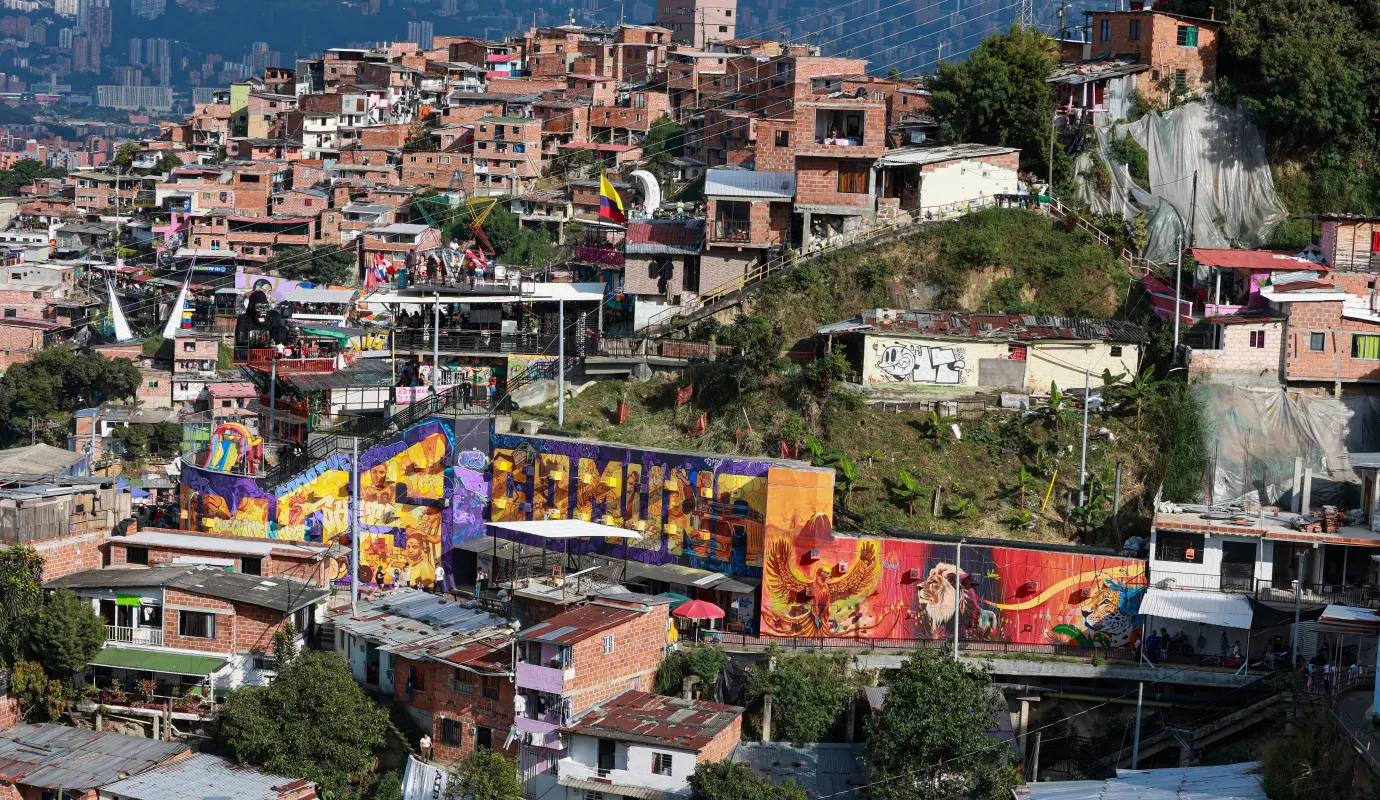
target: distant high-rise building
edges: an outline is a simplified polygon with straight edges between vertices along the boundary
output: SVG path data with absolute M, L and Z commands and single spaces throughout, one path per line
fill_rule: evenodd
M 440 7 L 437 13 L 443 16 L 456 16 L 459 12 L 459 0 L 441 0 Z
M 59 49 L 65 51 L 69 51 L 73 48 L 74 34 L 73 28 L 64 28 L 59 31 L 58 42 Z
M 165 55 L 160 58 L 157 67 L 157 77 L 159 86 L 171 86 L 171 58 Z
M 102 48 L 107 48 L 111 45 L 113 36 L 113 11 L 109 5 L 109 0 L 90 0 L 91 4 L 87 11 L 87 18 L 86 22 L 88 33 L 93 39 L 99 42 Z
M 67 18 L 74 18 L 78 17 L 80 0 L 55 0 L 54 10 L 56 15 Z
M 72 57 L 72 68 L 74 72 L 89 72 L 93 70 L 92 50 L 100 47 L 90 36 L 75 36 L 72 41 L 71 49 Z
M 132 15 L 138 18 L 149 20 L 154 20 L 166 13 L 166 0 L 131 0 L 131 11 Z
M 135 66 L 141 66 L 143 63 L 143 41 L 137 37 L 132 37 L 129 41 L 129 64 Z
M 710 43 L 736 39 L 737 9 L 737 0 L 657 0 L 656 24 L 671 30 L 673 41 L 691 43 L 698 48 Z
M 417 43 L 421 50 L 428 50 L 432 49 L 434 36 L 434 24 L 429 21 L 416 21 L 408 23 L 407 41 Z

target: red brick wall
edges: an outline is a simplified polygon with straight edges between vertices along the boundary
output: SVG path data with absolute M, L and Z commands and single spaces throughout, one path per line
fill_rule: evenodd
M 18 699 L 11 695 L 6 694 L 0 697 L 0 729 L 5 729 L 24 722 Z
M 1380 360 L 1355 359 L 1351 357 L 1354 334 L 1380 335 L 1380 324 L 1342 318 L 1342 301 L 1290 303 L 1286 349 L 1286 376 L 1288 380 L 1354 381 L 1380 379 Z M 1325 345 L 1321 353 L 1310 350 L 1310 335 L 1315 332 L 1324 333 Z M 1357 276 L 1363 281 L 1367 276 Z
M 397 698 L 415 708 L 431 713 L 433 718 L 432 738 L 434 759 L 448 763 L 462 760 L 474 750 L 476 738 L 474 726 L 492 728 L 494 750 L 512 755 L 517 747 L 505 749 L 504 744 L 513 725 L 515 684 L 507 678 L 489 679 L 497 682 L 499 693 L 497 700 L 483 698 L 481 675 L 469 675 L 474 690 L 469 694 L 458 692 L 454 678 L 456 668 L 435 662 L 415 660 L 394 656 L 394 685 Z M 442 737 L 444 719 L 458 720 L 462 722 L 461 744 L 447 744 Z M 406 687 L 411 668 L 421 673 L 421 690 L 414 690 L 412 700 L 408 702 Z
M 631 620 L 572 646 L 572 664 L 575 670 L 575 678 L 566 683 L 564 694 L 571 698 L 573 712 L 577 714 L 599 702 L 628 688 L 650 692 L 655 673 L 664 655 L 669 606 L 659 605 Z M 603 653 L 604 636 L 614 635 L 614 653 Z
M 235 608 L 231 603 L 174 589 L 166 589 L 164 597 L 164 643 L 166 647 L 229 655 L 236 653 Z M 215 639 L 179 636 L 179 609 L 173 607 L 184 607 L 192 611 L 205 611 L 215 613 Z
M 262 557 L 261 570 L 263 577 L 288 577 L 308 582 L 319 587 L 325 587 L 325 572 L 321 563 L 307 557 L 295 558 L 290 556 L 270 554 Z M 244 556 L 208 549 L 200 549 L 193 546 L 183 547 L 162 546 L 158 547 L 148 547 L 148 565 L 171 563 L 174 558 L 183 556 L 232 559 L 239 565 Z M 123 566 L 129 563 L 127 557 L 127 547 L 134 546 L 114 538 L 110 543 L 110 565 Z
M 1094 12 L 1091 17 L 1092 49 L 1093 54 L 1105 52 L 1134 54 L 1139 62 L 1147 64 L 1159 72 L 1159 77 L 1172 79 L 1177 69 L 1186 70 L 1188 90 L 1195 91 L 1215 79 L 1217 47 L 1215 26 L 1205 21 L 1178 18 L 1149 11 L 1136 12 Z M 1196 48 L 1179 46 L 1177 42 L 1177 30 L 1180 25 L 1198 26 L 1198 44 Z M 1142 21 L 1139 41 L 1130 39 L 1130 23 L 1134 18 Z M 1110 38 L 1105 42 L 1100 34 L 1103 19 L 1110 23 Z M 1143 92 L 1159 92 L 1152 82 L 1141 83 Z M 1153 76 L 1144 76 L 1153 82 Z
M 871 159 L 849 159 L 810 157 L 798 157 L 796 163 L 796 204 L 866 207 L 870 205 L 871 197 L 866 191 L 858 193 L 839 193 L 838 188 L 839 162 L 847 161 L 870 169 Z
M 741 741 L 741 729 L 742 717 L 740 715 L 733 720 L 731 724 L 710 741 L 699 753 L 697 757 L 697 763 L 718 763 L 726 760 Z
M 44 558 L 44 580 L 48 581 L 67 575 L 91 569 L 99 569 L 103 564 L 102 551 L 109 531 L 98 530 L 37 542 L 32 545 L 36 552 Z
M 793 117 L 759 121 L 757 125 L 757 138 L 755 152 L 755 169 L 759 171 L 790 172 L 795 171 L 795 151 L 793 146 L 797 140 L 796 123 Z M 783 147 L 776 144 L 778 132 L 785 130 L 788 138 Z
M 764 247 L 783 244 L 788 239 L 790 227 L 791 204 L 787 202 L 779 202 L 751 201 L 750 206 L 750 238 L 746 243 L 733 241 L 727 242 L 724 246 L 738 246 L 749 245 L 757 247 Z M 719 200 L 711 199 L 707 201 L 708 239 L 711 243 L 719 240 L 716 224 Z M 702 283 L 702 288 L 711 288 Z

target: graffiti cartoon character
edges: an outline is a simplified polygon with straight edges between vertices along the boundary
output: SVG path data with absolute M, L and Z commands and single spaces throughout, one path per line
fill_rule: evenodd
M 903 381 L 911 379 L 915 366 L 915 355 L 911 348 L 903 346 L 892 346 L 884 350 L 877 366 L 886 376 L 895 381 Z

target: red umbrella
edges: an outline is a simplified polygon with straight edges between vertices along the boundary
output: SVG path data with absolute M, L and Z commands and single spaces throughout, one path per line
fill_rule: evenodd
M 719 619 L 724 617 L 724 610 L 708 602 L 700 600 L 692 600 L 681 604 L 672 611 L 673 616 L 686 619 Z

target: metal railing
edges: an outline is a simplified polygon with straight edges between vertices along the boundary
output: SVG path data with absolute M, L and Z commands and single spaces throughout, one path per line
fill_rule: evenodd
M 554 351 L 556 347 L 555 336 L 542 337 L 532 334 L 489 334 L 463 333 L 443 330 L 437 335 L 429 331 L 404 329 L 395 332 L 395 348 L 401 350 L 429 351 L 436 347 L 445 352 L 466 351 L 523 354 L 535 354 Z
M 1149 585 L 1165 588 L 1231 593 L 1252 594 L 1255 589 L 1254 564 L 1239 565 L 1223 564 L 1218 572 L 1189 572 L 1167 571 L 1156 568 L 1151 570 Z
M 720 219 L 715 221 L 714 232 L 714 239 L 721 241 L 749 241 L 751 237 L 751 223 L 747 220 Z
M 138 628 L 106 625 L 106 638 L 107 642 L 123 643 L 152 646 L 162 646 L 164 642 L 162 628 L 142 627 Z
M 1380 747 L 1375 746 L 1375 737 L 1354 720 L 1342 709 L 1339 700 L 1334 696 L 1328 702 L 1327 711 L 1339 734 L 1352 745 L 1357 755 L 1366 765 L 1374 777 L 1380 777 Z
M 1326 603 L 1373 608 L 1380 608 L 1380 586 L 1371 585 L 1349 586 L 1342 584 L 1324 584 L 1304 583 L 1301 588 L 1301 602 L 1313 605 Z M 1261 579 L 1256 581 L 1255 592 L 1256 600 L 1283 603 L 1292 603 L 1295 598 L 1295 582 L 1290 580 Z

